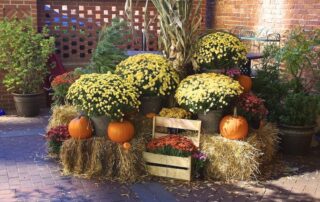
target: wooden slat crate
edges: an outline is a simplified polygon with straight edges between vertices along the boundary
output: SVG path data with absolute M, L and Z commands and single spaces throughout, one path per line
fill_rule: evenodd
M 180 157 L 164 155 L 160 154 L 156 154 L 148 152 L 144 152 L 143 157 L 147 165 L 148 172 L 153 175 L 163 177 L 168 177 L 177 179 L 186 180 L 190 181 L 191 179 L 192 161 L 191 156 L 187 157 Z M 190 138 L 198 148 L 200 144 L 200 139 L 201 121 L 194 120 L 180 119 L 168 118 L 155 116 L 153 120 L 153 138 L 161 137 L 169 134 L 155 132 L 156 126 L 175 128 L 183 129 L 188 130 L 192 130 L 197 132 L 197 138 Z

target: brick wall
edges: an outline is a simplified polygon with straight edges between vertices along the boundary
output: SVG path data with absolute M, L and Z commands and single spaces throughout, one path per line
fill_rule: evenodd
M 255 31 L 265 28 L 277 32 L 282 33 L 291 28 L 299 25 L 308 30 L 316 28 L 320 28 L 320 0 L 215 0 L 213 8 L 214 18 L 213 23 L 213 27 L 217 29 L 231 29 L 236 26 L 245 26 Z

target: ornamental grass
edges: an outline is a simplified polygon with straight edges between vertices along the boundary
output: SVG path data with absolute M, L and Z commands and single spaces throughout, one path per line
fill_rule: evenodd
M 134 84 L 139 90 L 142 95 L 151 96 L 163 96 L 168 95 L 174 92 L 178 85 L 179 81 L 179 76 L 177 72 L 173 68 L 171 63 L 161 55 L 153 54 L 145 53 L 147 54 L 139 54 L 128 58 L 119 63 L 116 68 L 116 73 L 120 75 L 124 78 L 129 82 Z
M 76 107 L 71 105 L 57 105 L 52 108 L 52 115 L 49 120 L 48 126 L 47 127 L 47 131 L 48 131 L 52 128 L 65 125 L 68 125 L 71 120 L 78 116 L 78 113 Z

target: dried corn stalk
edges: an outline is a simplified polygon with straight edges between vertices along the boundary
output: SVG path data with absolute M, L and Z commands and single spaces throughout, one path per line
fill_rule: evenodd
M 151 0 L 156 8 L 158 13 L 158 17 L 160 25 L 160 43 L 167 57 L 172 60 L 174 65 L 175 69 L 179 71 L 182 76 L 184 73 L 186 64 L 192 62 L 192 57 L 194 45 L 197 39 L 198 31 L 201 25 L 201 17 L 200 12 L 201 4 L 201 0 L 196 1 L 192 0 Z

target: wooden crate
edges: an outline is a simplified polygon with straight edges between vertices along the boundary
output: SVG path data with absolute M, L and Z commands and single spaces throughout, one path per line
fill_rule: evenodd
M 148 172 L 152 175 L 163 177 L 168 177 L 178 179 L 186 180 L 190 181 L 191 179 L 191 157 L 182 157 L 170 156 L 158 154 L 156 154 L 148 152 L 144 152 L 143 155 L 144 160 L 147 162 L 147 166 Z
M 191 179 L 192 161 L 191 156 L 187 157 L 180 157 L 164 155 L 160 154 L 156 154 L 148 152 L 144 152 L 143 157 L 147 165 L 148 172 L 153 175 L 163 177 L 168 177 L 177 179 L 186 180 L 190 181 Z M 198 148 L 200 145 L 200 139 L 201 121 L 195 120 L 179 119 L 160 117 L 156 116 L 153 120 L 153 130 L 152 132 L 153 138 L 156 138 L 168 135 L 168 134 L 156 132 L 155 130 L 157 126 L 175 128 L 188 130 L 192 130 L 197 132 L 197 138 L 189 138 Z

